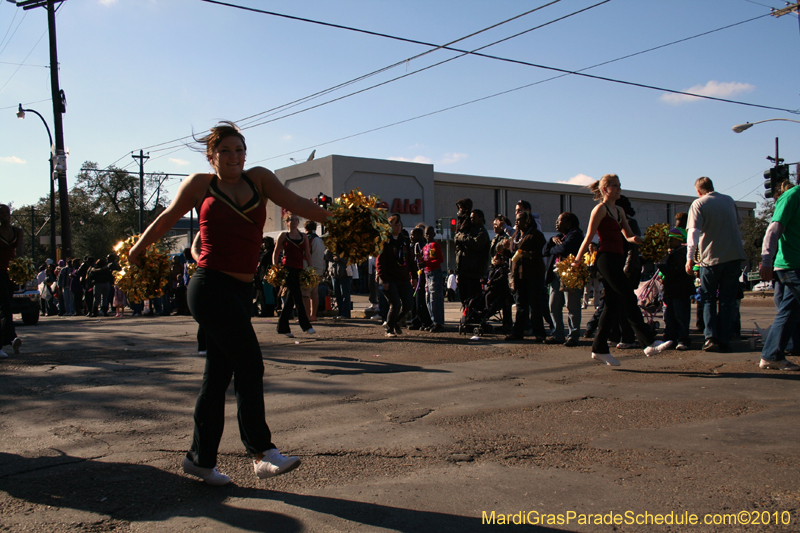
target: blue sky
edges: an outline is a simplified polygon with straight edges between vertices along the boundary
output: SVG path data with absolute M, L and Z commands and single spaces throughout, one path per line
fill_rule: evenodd
M 730 130 L 736 124 L 774 118 L 799 119 L 794 113 L 672 95 L 654 90 L 570 75 L 545 82 L 557 72 L 468 55 L 354 96 L 246 130 L 249 163 L 277 169 L 305 159 L 314 148 L 317 158 L 332 154 L 429 162 L 439 171 L 549 182 L 584 182 L 610 172 L 619 174 L 624 189 L 693 195 L 692 182 L 701 175 L 712 177 L 717 189 L 738 199 L 757 201 L 777 136 L 786 162 L 800 162 L 800 124 L 768 121 L 738 135 Z M 63 119 L 70 187 L 84 160 L 136 169 L 130 152 L 150 151 L 146 172 L 188 173 L 209 169 L 203 157 L 177 142 L 161 152 L 155 145 L 204 131 L 220 119 L 241 120 L 418 55 L 429 47 L 191 0 L 65 0 L 57 16 L 60 82 L 69 103 Z M 586 71 L 598 76 L 790 110 L 799 109 L 800 73 L 795 65 L 800 33 L 796 14 L 777 18 L 770 16 Z M 482 53 L 569 70 L 577 70 L 757 17 L 785 4 L 763 0 L 613 0 L 486 49 Z M 41 8 L 26 12 L 3 0 L 0 12 L 0 202 L 27 205 L 48 194 L 47 135 L 38 118 L 16 119 L 17 103 L 40 111 L 52 128 L 46 13 Z M 276 1 L 232 0 L 236 4 L 443 45 L 535 8 L 548 2 L 447 0 Z M 594 5 L 600 0 L 564 0 L 453 45 L 469 51 Z M 460 55 L 446 50 L 438 50 L 299 107 L 294 112 Z M 520 90 L 361 135 L 357 134 L 527 85 Z M 173 195 L 180 181 L 172 179 L 166 192 Z

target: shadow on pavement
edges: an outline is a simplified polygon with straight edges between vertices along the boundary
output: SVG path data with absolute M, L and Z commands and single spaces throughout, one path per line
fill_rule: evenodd
M 0 490 L 15 498 L 29 503 L 82 511 L 127 522 L 165 521 L 174 517 L 207 519 L 247 531 L 296 532 L 312 530 L 313 526 L 287 514 L 232 506 L 225 502 L 231 497 L 240 506 L 243 499 L 270 500 L 363 525 L 411 533 L 423 531 L 459 532 L 482 531 L 496 526 L 481 523 L 481 516 L 470 517 L 404 508 L 337 498 L 272 491 L 265 489 L 237 487 L 233 484 L 223 487 L 212 487 L 180 475 L 168 472 L 152 466 L 100 461 L 69 456 L 65 454 L 49 457 L 26 458 L 18 455 L 0 452 Z M 536 526 L 516 525 L 514 531 L 553 532 L 562 530 Z
M 369 362 L 353 358 L 328 356 L 319 358 L 322 360 L 296 360 L 265 357 L 264 360 L 283 364 L 297 365 L 305 367 L 318 366 L 323 368 L 309 370 L 311 372 L 332 375 L 379 374 L 388 373 L 417 372 L 428 373 L 449 373 L 449 371 L 438 369 L 432 369 L 414 365 L 407 365 L 395 363 L 387 363 L 379 361 Z

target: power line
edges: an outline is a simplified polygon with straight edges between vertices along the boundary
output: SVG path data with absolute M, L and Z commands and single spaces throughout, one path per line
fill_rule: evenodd
M 279 14 L 242 6 L 214 1 L 213 3 L 241 9 L 324 25 L 387 37 L 432 47 L 432 49 L 347 81 L 293 101 L 240 119 L 236 122 L 244 127 L 248 126 L 242 123 L 253 118 L 292 107 L 368 78 L 391 69 L 428 54 L 507 23 L 537 11 L 561 1 L 555 0 L 548 3 L 515 16 L 450 42 L 445 45 L 439 45 L 406 39 L 348 27 Z M 172 143 L 187 140 L 193 136 L 186 136 L 143 148 L 150 149 Z
M 760 16 L 751 18 L 743 21 L 721 27 L 685 38 L 674 41 L 621 57 L 578 70 L 572 70 L 560 69 L 532 64 L 527 64 L 530 66 L 554 70 L 562 73 L 557 76 L 535 82 L 480 98 L 445 108 L 432 112 L 420 115 L 404 120 L 341 138 L 321 144 L 317 144 L 307 148 L 304 148 L 284 154 L 260 160 L 261 161 L 295 153 L 309 149 L 318 146 L 329 144 L 350 138 L 390 127 L 426 117 L 446 111 L 454 109 L 513 92 L 555 79 L 572 74 L 585 76 L 606 81 L 617 81 L 617 82 L 665 92 L 672 92 L 678 94 L 682 94 L 707 99 L 742 105 L 767 108 L 794 113 L 798 111 L 753 104 L 749 103 L 711 97 L 701 95 L 640 84 L 596 76 L 588 75 L 581 72 L 624 59 L 632 57 L 697 38 L 753 21 L 770 15 L 766 14 Z M 295 101 L 252 116 L 256 116 L 286 107 L 310 98 L 314 96 L 323 94 L 335 88 L 344 86 L 356 80 L 363 79 L 370 75 L 366 75 L 355 79 L 335 87 Z M 469 52 L 461 50 L 462 55 L 468 53 L 474 53 L 474 55 L 514 62 L 518 62 L 517 60 L 510 60 L 493 56 L 488 56 L 474 52 Z M 192 136 L 188 136 L 151 146 L 150 148 L 180 141 L 190 138 Z M 419 42 L 419 44 L 424 44 L 435 47 L 438 49 L 447 48 L 443 46 Z M 267 122 L 264 122 L 249 126 L 250 128 L 262 125 Z M 298 113 L 292 113 L 291 115 L 287 115 L 279 118 L 284 118 Z M 318 105 L 305 110 L 316 108 L 320 106 Z M 396 64 L 402 64 L 407 61 L 403 61 Z M 296 17 L 286 17 L 290 18 L 300 19 Z M 211 2 L 215 4 L 220 2 Z M 452 49 L 454 52 L 458 49 Z M 525 64 L 525 62 L 519 62 L 520 63 Z

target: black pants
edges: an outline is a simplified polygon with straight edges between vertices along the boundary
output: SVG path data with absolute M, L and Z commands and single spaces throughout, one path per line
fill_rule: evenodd
M 17 337 L 13 323 L 12 302 L 14 286 L 10 280 L 6 270 L 0 270 L 0 348 L 5 345 L 10 345 L 15 338 Z
M 604 299 L 605 305 L 599 321 L 599 328 L 593 342 L 592 351 L 596 353 L 610 353 L 607 341 L 616 316 L 621 320 L 627 320 L 633 329 L 636 339 L 644 346 L 651 345 L 654 339 L 653 334 L 645 324 L 634 293 L 624 273 L 625 255 L 607 252 L 602 252 L 597 255 L 596 265 L 604 280 Z
M 274 448 L 265 418 L 263 379 L 264 368 L 260 347 L 251 323 L 252 282 L 243 282 L 215 270 L 197 268 L 188 287 L 188 303 L 192 314 L 207 336 L 207 353 L 203 381 L 194 412 L 195 425 L 192 446 L 187 455 L 198 467 L 211 468 L 216 465 L 218 448 L 224 425 L 225 394 L 232 378 L 238 406 L 238 422 L 241 439 L 248 453 L 255 454 Z
M 307 331 L 311 326 L 306 314 L 301 292 L 299 279 L 300 269 L 286 267 L 288 274 L 287 273 L 286 284 L 287 294 L 284 307 L 280 315 L 277 328 L 278 333 L 283 334 L 290 333 L 289 321 L 293 318 L 293 310 L 296 306 L 300 326 L 303 331 Z

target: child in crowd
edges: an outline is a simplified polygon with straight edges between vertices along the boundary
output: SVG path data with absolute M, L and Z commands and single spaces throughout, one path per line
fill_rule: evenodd
M 677 342 L 676 350 L 686 350 L 690 349 L 689 327 L 691 318 L 691 298 L 695 291 L 693 276 L 689 275 L 685 270 L 687 249 L 686 242 L 687 232 L 682 228 L 674 228 L 669 231 L 669 253 L 659 266 L 662 274 L 664 287 L 663 294 L 665 329 L 664 340 Z
M 503 326 L 504 333 L 510 333 L 513 326 L 512 309 L 513 300 L 510 289 L 508 278 L 509 270 L 506 259 L 500 252 L 494 256 L 488 274 L 486 285 L 485 303 L 486 309 L 491 311 L 502 310 Z
M 456 293 L 457 283 L 456 276 L 453 269 L 449 269 L 448 276 L 446 284 L 447 294 L 447 302 L 453 302 L 458 301 Z

